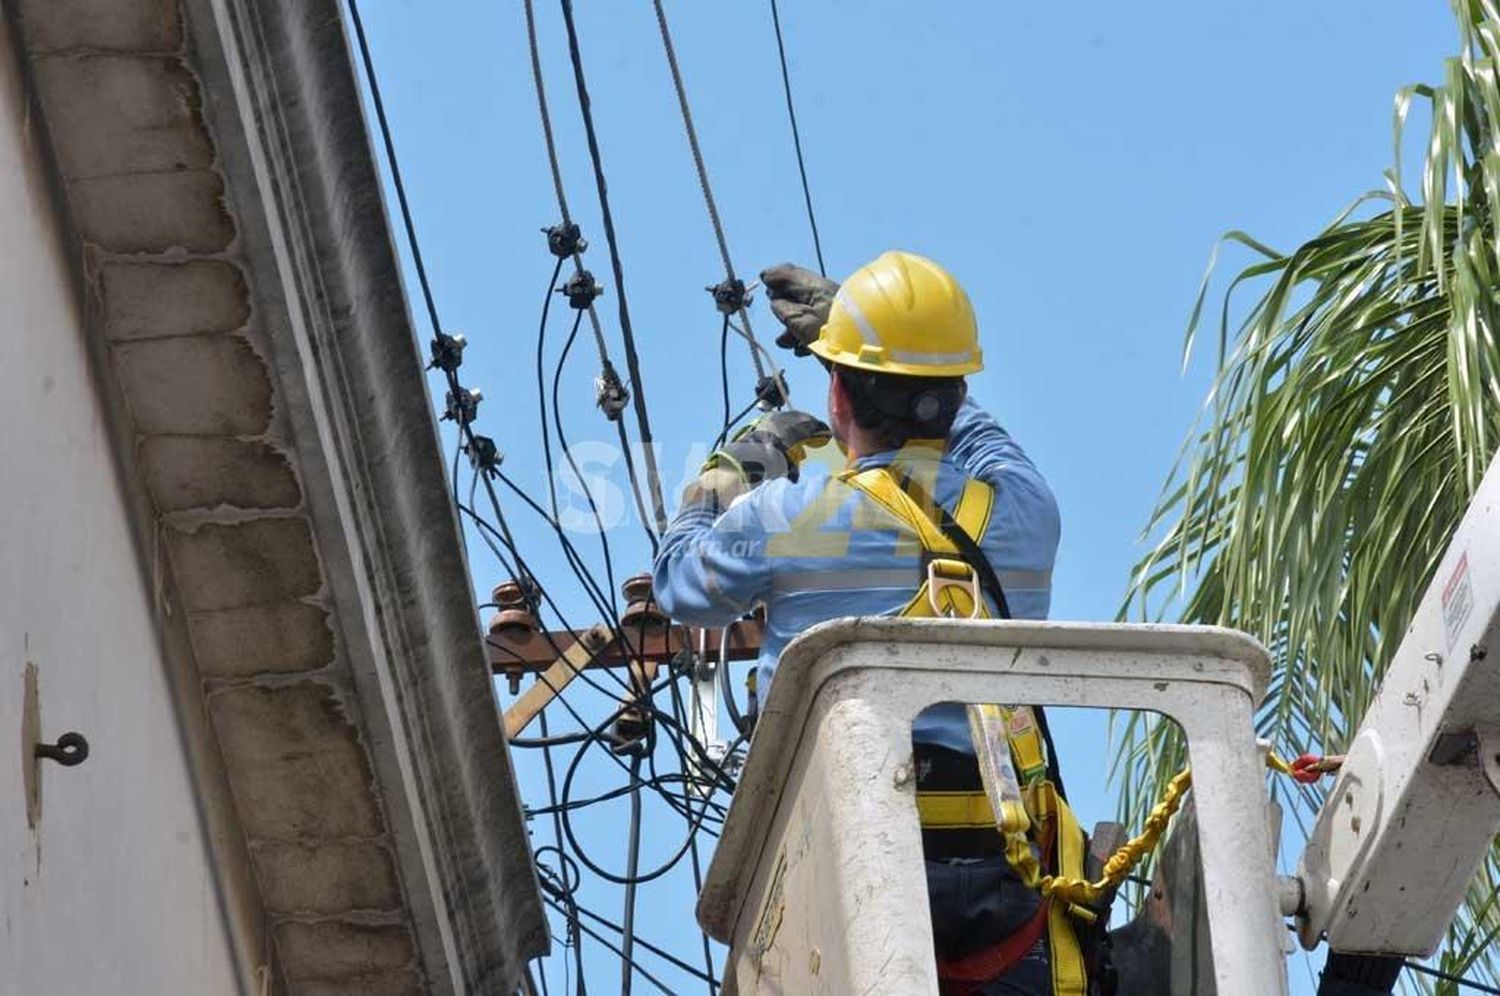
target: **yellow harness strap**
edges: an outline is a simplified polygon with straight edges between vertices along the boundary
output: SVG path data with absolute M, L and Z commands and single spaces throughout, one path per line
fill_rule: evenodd
M 1070 881 L 1085 873 L 1085 837 L 1071 810 L 1047 778 L 1047 759 L 1035 714 L 1029 706 L 970 705 L 968 715 L 985 790 L 970 792 L 917 792 L 917 806 L 924 829 L 972 829 L 994 827 L 1004 836 L 1006 858 L 1025 885 L 1048 894 L 1052 880 Z M 900 485 L 888 467 L 846 472 L 840 477 L 910 528 L 927 554 L 948 554 L 929 558 L 927 576 L 899 615 L 906 617 L 989 617 L 976 572 L 924 508 Z M 1093 913 L 1057 895 L 1049 912 L 1048 934 L 1054 996 L 1087 996 L 1086 968 L 1073 919 L 1093 920 Z M 968 479 L 952 516 L 968 536 L 979 542 L 987 528 L 994 504 L 994 488 L 980 480 Z M 1055 855 L 1054 875 L 1044 876 L 1030 841 L 1048 838 L 1049 829 Z M 998 748 L 1001 728 L 1008 750 Z
M 847 471 L 839 478 L 863 493 L 914 532 L 923 550 L 929 554 L 948 555 L 931 557 L 927 564 L 927 573 L 914 596 L 898 614 L 904 617 L 933 617 L 942 616 L 968 618 L 988 617 L 976 570 L 962 558 L 958 549 L 933 520 L 932 516 L 897 481 L 888 468 L 881 467 L 863 471 Z M 968 479 L 952 516 L 960 527 L 977 543 L 987 529 L 994 502 L 994 488 L 983 481 Z

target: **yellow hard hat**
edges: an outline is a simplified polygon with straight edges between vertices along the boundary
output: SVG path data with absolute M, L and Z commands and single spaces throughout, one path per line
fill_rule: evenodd
M 969 298 L 954 277 L 935 262 L 911 253 L 890 250 L 850 275 L 841 285 L 817 340 L 808 346 L 813 353 L 833 363 L 874 372 L 943 378 L 977 373 L 983 366 L 976 321 Z

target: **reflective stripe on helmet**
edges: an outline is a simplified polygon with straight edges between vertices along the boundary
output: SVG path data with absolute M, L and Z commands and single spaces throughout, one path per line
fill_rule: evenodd
M 865 344 L 874 347 L 880 347 L 880 338 L 864 313 L 852 296 L 841 290 L 835 295 L 835 302 L 840 305 L 855 327 Z
M 975 359 L 975 353 L 971 351 L 956 353 L 917 352 L 900 350 L 889 350 L 888 355 L 897 362 L 919 364 L 927 366 L 950 366 L 968 363 Z

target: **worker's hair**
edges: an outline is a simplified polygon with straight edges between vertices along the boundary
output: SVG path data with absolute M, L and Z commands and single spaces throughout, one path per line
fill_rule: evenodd
M 852 418 L 859 427 L 872 435 L 885 449 L 898 449 L 914 439 L 946 439 L 965 396 L 964 378 L 960 377 L 925 377 L 879 373 L 833 364 L 830 372 L 838 378 L 850 402 Z

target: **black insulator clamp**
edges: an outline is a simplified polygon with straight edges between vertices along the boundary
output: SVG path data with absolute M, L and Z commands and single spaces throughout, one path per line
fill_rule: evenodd
M 523 568 L 519 577 L 515 579 L 520 588 L 525 605 L 529 611 L 535 613 L 540 610 L 543 591 L 541 585 L 529 571 Z
M 762 376 L 757 383 L 755 394 L 760 406 L 766 410 L 781 408 L 787 404 L 789 394 L 782 370 L 777 370 L 771 374 Z
M 503 461 L 503 457 L 492 438 L 475 434 L 463 447 L 471 465 L 474 469 L 487 474 L 496 473 Z
M 430 361 L 427 369 L 441 369 L 451 374 L 461 366 L 463 352 L 466 345 L 466 338 L 461 334 L 449 334 L 439 332 L 435 338 L 430 341 Z
M 607 363 L 595 380 L 596 404 L 610 421 L 618 421 L 629 403 L 630 395 L 613 366 Z
M 477 415 L 478 408 L 483 396 L 479 389 L 467 389 L 460 387 L 457 392 L 449 391 L 445 397 L 445 411 L 441 420 L 451 420 L 463 425 L 472 422 Z
M 549 252 L 560 258 L 566 258 L 584 252 L 589 244 L 582 238 L 579 226 L 572 222 L 563 222 L 541 230 L 547 237 Z
M 594 299 L 603 293 L 602 287 L 596 282 L 592 274 L 586 270 L 579 270 L 557 292 L 567 297 L 569 305 L 573 308 L 580 310 L 590 308 Z
M 750 298 L 744 282 L 737 278 L 727 278 L 718 284 L 705 288 L 713 297 L 717 308 L 722 314 L 731 315 L 743 310 L 749 303 Z

